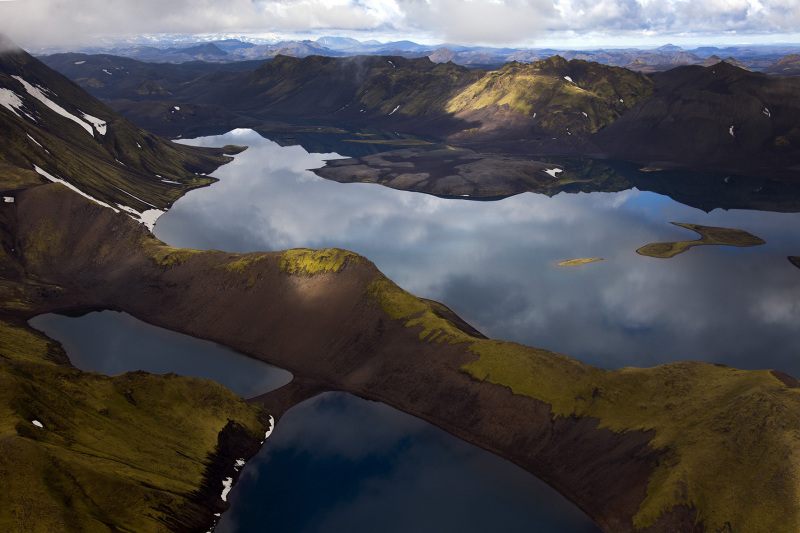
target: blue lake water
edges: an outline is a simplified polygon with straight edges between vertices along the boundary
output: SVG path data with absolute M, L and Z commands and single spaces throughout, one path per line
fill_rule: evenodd
M 89 313 L 80 317 L 70 317 L 53 314 L 40 315 L 28 321 L 32 326 L 61 342 L 72 363 L 79 369 L 113 375 L 134 370 L 144 370 L 151 373 L 173 373 L 214 380 L 243 397 L 253 397 L 291 382 L 292 373 L 243 355 L 223 346 L 147 324 L 125 313 L 103 311 Z
M 245 466 L 242 476 L 230 495 L 231 509 L 223 514 L 215 533 L 275 531 L 314 533 L 346 532 L 357 533 L 522 532 L 557 533 L 600 531 L 584 515 L 551 488 L 509 462 L 466 443 L 425 422 L 381 404 L 360 399 L 344 393 L 327 393 L 295 407 L 284 415 L 260 453 Z

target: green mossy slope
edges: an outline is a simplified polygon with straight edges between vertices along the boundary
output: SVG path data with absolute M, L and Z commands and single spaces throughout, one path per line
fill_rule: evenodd
M 511 388 L 513 393 L 530 397 L 550 405 L 553 418 L 590 417 L 599 420 L 599 426 L 620 433 L 635 431 L 654 431 L 651 447 L 667 452 L 648 482 L 647 495 L 633 519 L 634 528 L 658 527 L 658 520 L 680 506 L 697 509 L 697 519 L 707 531 L 768 532 L 786 530 L 787 525 L 800 522 L 800 388 L 792 388 L 794 380 L 782 380 L 770 371 L 745 371 L 709 363 L 679 362 L 651 368 L 623 368 L 612 372 L 596 368 L 563 355 L 510 342 L 478 339 L 463 332 L 426 302 L 402 290 L 386 278 L 378 278 L 368 289 L 391 319 L 401 320 L 408 327 L 419 327 L 419 338 L 429 342 L 462 344 L 477 357 L 461 369 L 475 379 Z
M 135 126 L 66 78 L 53 71 L 19 48 L 0 51 L 0 90 L 21 102 L 21 107 L 0 107 L 0 169 L 14 167 L 29 171 L 39 168 L 45 173 L 74 185 L 85 193 L 103 202 L 141 213 L 151 209 L 165 209 L 189 190 L 212 183 L 216 180 L 205 175 L 232 159 L 223 154 L 241 151 L 241 146 L 210 150 L 171 143 Z M 45 96 L 51 105 L 32 95 L 28 86 L 35 88 Z M 79 122 L 85 125 L 99 123 L 105 126 L 92 125 L 90 134 Z M 39 179 L 45 182 L 46 178 L 40 174 Z M 53 105 L 63 112 L 54 111 Z
M 213 454 L 218 453 L 218 437 L 231 420 L 257 445 L 270 425 L 265 410 L 245 401 L 215 382 L 170 374 L 158 375 L 136 372 L 110 377 L 60 366 L 49 361 L 55 357 L 65 358 L 59 345 L 21 324 L 0 319 L 0 477 L 3 487 L 0 508 L 0 529 L 7 531 L 170 531 L 202 527 L 212 521 L 211 512 L 224 509 L 219 497 L 223 488 L 220 482 L 215 494 L 200 494 Z M 195 502 L 198 498 L 211 501 L 206 509 Z
M 515 114 L 533 118 L 540 129 L 557 135 L 593 133 L 616 120 L 620 115 L 653 92 L 653 83 L 646 76 L 618 67 L 612 67 L 580 60 L 565 61 L 560 55 L 529 64 L 508 63 L 498 70 L 488 72 L 481 78 L 467 87 L 448 102 L 445 109 L 455 115 L 496 107 L 505 107 Z

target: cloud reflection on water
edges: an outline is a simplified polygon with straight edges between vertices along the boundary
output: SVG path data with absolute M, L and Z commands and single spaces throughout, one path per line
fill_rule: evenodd
M 248 463 L 230 496 L 232 507 L 224 516 L 216 532 L 256 531 L 268 524 L 273 531 L 314 532 L 348 531 L 352 533 L 400 532 L 483 531 L 594 532 L 599 531 L 584 515 L 549 487 L 507 461 L 468 444 L 424 422 L 379 403 L 366 401 L 343 393 L 327 393 L 297 406 L 286 413 L 258 456 Z
M 618 193 L 560 194 L 551 198 L 527 193 L 495 202 L 445 200 L 423 194 L 395 191 L 371 184 L 342 184 L 326 181 L 304 170 L 317 167 L 336 154 L 309 154 L 299 147 L 283 148 L 252 133 L 238 136 L 234 141 L 251 147 L 215 174 L 221 182 L 183 197 L 156 225 L 156 235 L 172 245 L 233 251 L 275 250 L 293 247 L 343 247 L 366 256 L 399 285 L 417 295 L 442 301 L 487 335 L 562 352 L 601 367 L 646 366 L 680 360 L 704 360 L 746 368 L 777 368 L 800 377 L 800 365 L 794 347 L 800 333 L 800 273 L 785 258 L 800 253 L 799 214 L 715 210 L 709 213 L 677 203 L 663 196 L 631 190 Z M 668 260 L 638 256 L 634 250 L 648 243 L 698 238 L 693 232 L 670 225 L 671 220 L 744 229 L 768 241 L 757 248 L 699 247 Z M 555 267 L 556 262 L 576 257 L 604 257 L 605 261 L 577 267 Z M 191 142 L 218 146 L 232 141 L 224 136 Z

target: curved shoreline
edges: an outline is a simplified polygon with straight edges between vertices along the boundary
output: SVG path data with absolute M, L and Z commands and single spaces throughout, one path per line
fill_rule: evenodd
M 772 471 L 774 454 L 794 456 L 800 451 L 783 433 L 800 427 L 798 399 L 782 380 L 765 371 L 739 371 L 698 363 L 676 363 L 650 369 L 603 371 L 555 353 L 479 337 L 440 307 L 410 295 L 385 278 L 367 259 L 342 250 L 302 250 L 241 254 L 184 250 L 167 247 L 134 221 L 94 205 L 60 187 L 47 185 L 19 193 L 17 239 L 27 275 L 61 288 L 51 293 L 33 295 L 35 312 L 101 307 L 122 310 L 156 325 L 214 341 L 293 372 L 296 383 L 257 399 L 279 414 L 289 406 L 323 390 L 339 390 L 382 402 L 424 419 L 467 441 L 511 460 L 562 492 L 607 531 L 660 530 L 704 524 L 710 527 L 729 512 L 728 502 L 701 488 L 722 481 L 722 472 L 697 470 L 694 451 L 670 428 L 696 425 L 718 431 L 704 420 L 717 420 L 721 430 L 749 431 L 750 423 L 753 396 L 767 390 L 786 430 L 776 428 L 758 436 L 769 458 L 754 465 L 739 459 L 737 447 L 723 465 L 745 476 L 751 467 Z M 674 499 L 672 475 L 684 460 L 690 485 L 687 499 Z M 663 395 L 694 408 L 694 414 L 675 404 L 677 419 L 670 414 L 670 406 L 651 401 Z M 775 520 L 791 520 L 800 511 L 784 507 Z M 736 390 L 738 410 L 717 399 L 732 393 Z M 498 355 L 525 370 L 497 366 Z M 787 488 L 766 484 L 759 489 L 766 495 Z M 703 443 L 718 443 L 713 434 L 702 433 Z M 712 396 L 698 394 L 713 382 Z M 737 501 L 735 509 L 748 509 L 748 501 Z M 58 229 L 42 234 L 41 225 Z M 748 523 L 737 514 L 732 523 Z M 63 250 L 80 250 L 66 256 Z

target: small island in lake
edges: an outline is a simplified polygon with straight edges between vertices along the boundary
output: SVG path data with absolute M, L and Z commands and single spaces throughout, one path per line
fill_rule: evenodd
M 741 247 L 748 247 L 762 245 L 765 241 L 743 230 L 705 226 L 694 224 L 672 222 L 672 224 L 690 229 L 700 234 L 702 238 L 692 241 L 679 241 L 648 244 L 636 250 L 637 254 L 661 258 L 670 258 L 695 246 L 704 245 L 725 245 Z
M 557 264 L 557 266 L 576 266 L 604 260 L 603 258 L 599 258 L 579 258 L 562 261 Z

